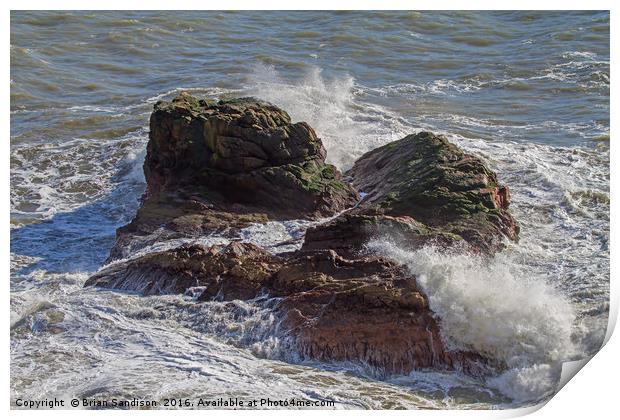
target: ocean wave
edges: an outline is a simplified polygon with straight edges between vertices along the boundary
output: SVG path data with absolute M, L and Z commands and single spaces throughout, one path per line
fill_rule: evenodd
M 592 60 L 594 60 L 597 56 L 597 54 L 593 52 L 581 51 L 568 51 L 562 54 L 562 58 L 569 59 L 577 57 L 580 58 L 586 58 Z
M 529 74 L 521 75 L 515 75 L 508 72 L 493 74 L 478 74 L 452 79 L 440 78 L 425 82 L 412 82 L 396 84 L 374 89 L 380 94 L 389 96 L 396 95 L 458 95 L 469 94 L 488 89 L 531 90 L 535 88 L 534 84 L 542 80 L 550 80 L 560 82 L 567 85 L 576 85 L 586 91 L 593 88 L 609 88 L 609 60 L 596 60 L 596 54 L 575 52 L 562 54 L 563 59 L 568 60 L 546 67 L 529 70 Z M 558 85 L 552 88 L 557 89 Z
M 509 115 L 505 118 L 483 118 L 452 113 L 439 113 L 434 115 L 430 114 L 421 114 L 417 116 L 421 121 L 439 124 L 449 122 L 455 127 L 455 131 L 467 128 L 478 128 L 497 134 L 516 138 L 529 137 L 535 138 L 537 133 L 547 133 L 551 131 L 558 133 L 563 133 L 588 140 L 595 140 L 606 134 L 608 130 L 608 126 L 598 121 L 576 122 L 562 122 L 551 120 L 525 123 L 516 119 L 511 121 Z
M 204 87 L 178 87 L 145 99 L 145 102 L 149 104 L 153 104 L 161 100 L 168 100 L 182 92 L 190 92 L 196 95 L 201 95 L 208 98 L 218 99 L 222 96 L 226 96 L 241 92 L 241 89 L 228 89 L 213 87 L 214 88 Z
M 534 276 L 530 272 L 518 270 L 520 265 L 513 262 L 509 254 L 497 255 L 492 261 L 466 254 L 450 254 L 431 248 L 409 251 L 387 240 L 376 239 L 367 244 L 370 250 L 405 264 L 416 277 L 417 281 L 429 298 L 429 307 L 439 317 L 442 337 L 449 348 L 472 350 L 493 359 L 505 362 L 509 370 L 487 380 L 490 385 L 497 386 L 505 395 L 518 400 L 538 399 L 552 393 L 558 378 L 549 374 L 551 370 L 558 371 L 558 366 L 564 361 L 571 360 L 580 354 L 571 339 L 575 317 L 575 312 L 566 296 L 543 278 Z
M 146 134 L 140 129 L 123 137 L 106 140 L 74 139 L 56 144 L 48 143 L 39 145 L 23 144 L 11 147 L 11 212 L 14 217 L 31 217 L 47 219 L 61 212 L 68 212 L 88 203 L 99 199 L 109 194 L 121 184 L 130 187 L 143 185 L 142 164 L 145 152 Z
M 502 360 L 510 367 L 519 367 L 540 362 L 555 362 L 565 360 L 575 354 L 571 340 L 571 332 L 575 317 L 574 311 L 566 297 L 542 278 L 533 277 L 531 273 L 523 272 L 503 254 L 488 262 L 471 255 L 442 253 L 432 247 L 410 252 L 390 242 L 377 239 L 367 245 L 371 251 L 393 258 L 406 265 L 410 269 L 429 298 L 430 307 L 441 318 L 442 332 L 447 343 L 455 348 L 473 350 L 492 358 Z

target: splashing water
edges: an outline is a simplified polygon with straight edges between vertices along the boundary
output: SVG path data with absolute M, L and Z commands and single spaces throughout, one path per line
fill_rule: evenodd
M 442 332 L 448 345 L 457 348 L 475 351 L 492 358 L 502 360 L 511 368 L 541 362 L 566 360 L 573 352 L 570 336 L 575 317 L 569 301 L 558 291 L 539 278 L 532 278 L 522 271 L 505 254 L 499 254 L 490 262 L 483 261 L 481 257 L 464 254 L 451 254 L 428 247 L 414 251 L 407 251 L 387 241 L 375 240 L 367 244 L 370 250 L 405 264 L 414 275 L 429 298 L 430 307 L 441 318 Z
M 503 361 L 510 370 L 499 377 L 491 379 L 489 383 L 501 387 L 506 394 L 516 398 L 533 398 L 541 395 L 541 390 L 549 392 L 556 383 L 550 371 L 557 372 L 558 364 L 580 355 L 571 339 L 572 328 L 575 322 L 574 310 L 568 299 L 542 278 L 532 277 L 513 261 L 509 251 L 495 256 L 491 261 L 485 261 L 482 257 L 459 253 L 454 254 L 431 247 L 408 251 L 387 240 L 375 239 L 366 246 L 370 251 L 393 259 L 407 266 L 429 298 L 430 308 L 439 316 L 442 337 L 449 348 L 474 351 L 493 359 Z
M 356 102 L 355 97 L 357 89 L 354 78 L 347 75 L 328 79 L 322 76 L 322 70 L 317 67 L 311 67 L 302 78 L 294 82 L 288 82 L 282 78 L 273 65 L 255 64 L 252 72 L 248 77 L 248 90 L 251 95 L 267 100 L 287 111 L 294 121 L 304 121 L 314 128 L 321 138 L 325 147 L 328 151 L 327 160 L 342 170 L 348 169 L 360 155 L 380 145 L 404 137 L 407 129 L 399 118 L 382 108 L 366 104 L 362 106 Z

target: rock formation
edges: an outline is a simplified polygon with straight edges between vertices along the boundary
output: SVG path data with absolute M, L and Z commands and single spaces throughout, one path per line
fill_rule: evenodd
M 281 299 L 277 307 L 282 329 L 292 336 L 298 352 L 302 357 L 331 361 L 360 361 L 382 373 L 404 373 L 423 368 L 457 369 L 477 376 L 490 369 L 489 362 L 479 355 L 465 351 L 452 351 L 445 348 L 441 338 L 438 323 L 429 307 L 427 297 L 418 288 L 415 278 L 403 267 L 385 258 L 373 257 L 345 259 L 333 251 L 321 251 L 309 254 L 299 253 L 290 258 L 278 257 L 250 243 L 231 242 L 227 245 L 217 245 L 207 248 L 200 245 L 190 245 L 139 257 L 126 263 L 112 264 L 89 279 L 85 285 L 135 291 L 145 294 L 183 293 L 188 290 L 200 290 L 197 301 L 249 299 L 266 292 Z
M 428 132 L 420 132 L 371 151 L 362 156 L 346 174 L 352 181 L 352 185 L 365 193 L 364 198 L 356 208 L 327 224 L 310 229 L 306 234 L 304 249 L 339 249 L 341 253 L 349 255 L 360 251 L 360 246 L 376 235 L 386 235 L 408 247 L 417 247 L 430 243 L 447 246 L 460 245 L 470 250 L 490 254 L 502 248 L 504 239 L 517 240 L 519 229 L 514 219 L 508 211 L 510 196 L 508 188 L 499 184 L 496 175 L 486 167 L 479 158 L 465 153 L 445 138 Z
M 227 230 L 230 234 L 252 222 L 287 219 L 313 219 L 330 216 L 355 204 L 360 199 L 355 189 L 342 180 L 340 172 L 332 165 L 325 163 L 325 149 L 312 128 L 306 123 L 292 123 L 286 112 L 270 104 L 251 98 L 244 98 L 218 102 L 199 100 L 187 94 L 183 94 L 169 102 L 157 102 L 150 119 L 150 130 L 144 169 L 147 191 L 136 216 L 129 225 L 119 229 L 117 236 L 117 246 L 112 250 L 109 261 L 127 256 L 126 251 L 132 249 L 132 243 L 142 246 L 161 240 L 182 236 L 198 236 Z
M 265 293 L 279 300 L 276 310 L 282 329 L 295 344 L 298 354 L 312 359 L 358 361 L 386 373 L 406 373 L 419 368 L 456 369 L 477 375 L 496 363 L 470 351 L 448 349 L 442 339 L 440 323 L 414 276 L 405 267 L 389 259 L 368 254 L 363 245 L 372 238 L 387 235 L 405 247 L 414 248 L 429 244 L 491 254 L 500 250 L 504 240 L 517 240 L 518 226 L 508 211 L 509 193 L 480 159 L 465 153 L 442 137 L 427 133 L 418 133 L 364 154 L 346 174 L 349 184 L 334 167 L 325 163 L 325 150 L 313 130 L 306 123 L 291 123 L 289 115 L 273 105 L 250 98 L 221 102 L 203 101 L 184 94 L 170 102 L 158 102 L 151 117 L 151 130 L 144 169 L 148 187 L 141 207 L 131 224 L 118 230 L 117 243 L 110 257 L 130 256 L 134 245 L 175 237 L 196 237 L 217 231 L 230 233 L 250 223 L 279 219 L 311 219 L 343 213 L 308 230 L 300 250 L 277 256 L 255 245 L 234 240 L 222 246 L 185 245 L 108 265 L 88 280 L 85 285 L 137 291 L 144 294 L 185 293 L 190 289 L 199 301 L 249 299 Z M 357 190 L 365 193 L 360 202 Z

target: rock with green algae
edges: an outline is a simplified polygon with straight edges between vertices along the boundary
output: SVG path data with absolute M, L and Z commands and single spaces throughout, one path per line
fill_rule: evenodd
M 340 172 L 333 166 L 325 163 L 325 149 L 313 129 L 305 122 L 292 123 L 288 114 L 274 105 L 252 98 L 242 98 L 218 102 L 199 100 L 187 94 L 183 94 L 169 102 L 157 102 L 151 116 L 149 141 L 144 167 L 148 196 L 184 191 L 219 206 L 235 205 L 250 212 L 260 212 L 276 218 L 311 218 L 329 216 L 350 206 L 358 200 L 357 192 L 343 181 Z
M 188 94 L 182 94 L 170 101 L 161 101 L 155 104 L 150 120 L 150 131 L 144 168 L 147 190 L 137 214 L 131 222 L 117 231 L 117 241 L 107 262 L 130 256 L 131 252 L 159 241 L 182 237 L 224 233 L 232 238 L 239 229 L 252 223 L 273 220 L 300 219 L 313 219 L 330 216 L 354 205 L 360 199 L 355 189 L 343 180 L 340 172 L 332 165 L 325 163 L 325 149 L 313 129 L 305 122 L 292 123 L 289 114 L 274 105 L 252 98 L 242 98 L 223 101 L 200 100 Z
M 427 132 L 420 132 L 371 151 L 362 156 L 346 174 L 356 188 L 365 194 L 363 200 L 351 211 L 328 223 L 308 230 L 303 249 L 317 249 L 334 248 L 341 249 L 349 255 L 361 251 L 363 244 L 375 237 L 387 237 L 410 249 L 429 244 L 444 246 L 461 246 L 477 252 L 491 254 L 501 249 L 506 238 L 515 242 L 518 238 L 519 227 L 508 210 L 510 195 L 508 188 L 499 184 L 497 177 L 479 158 L 464 152 L 444 137 Z

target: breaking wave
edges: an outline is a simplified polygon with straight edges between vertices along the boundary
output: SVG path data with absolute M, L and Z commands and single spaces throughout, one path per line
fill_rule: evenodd
M 375 240 L 368 245 L 369 249 L 406 265 L 415 276 L 429 298 L 430 307 L 441 319 L 442 333 L 448 345 L 455 348 L 475 351 L 491 358 L 503 361 L 511 368 L 543 362 L 555 362 L 564 360 L 572 355 L 571 329 L 575 319 L 574 311 L 568 299 L 543 279 L 534 277 L 529 273 L 519 271 L 518 266 L 510 261 L 510 256 L 499 254 L 489 262 L 480 257 L 464 254 L 452 254 L 429 248 L 412 251 L 405 250 L 388 241 Z
M 348 169 L 360 155 L 382 144 L 402 138 L 406 133 L 406 126 L 401 118 L 381 107 L 367 103 L 361 103 L 355 98 L 360 92 L 353 77 L 346 75 L 332 78 L 324 77 L 321 68 L 313 67 L 301 78 L 295 81 L 289 81 L 281 77 L 274 66 L 258 63 L 247 78 L 248 90 L 250 94 L 266 100 L 286 110 L 294 121 L 305 121 L 316 130 L 328 152 L 327 161 L 344 170 Z

